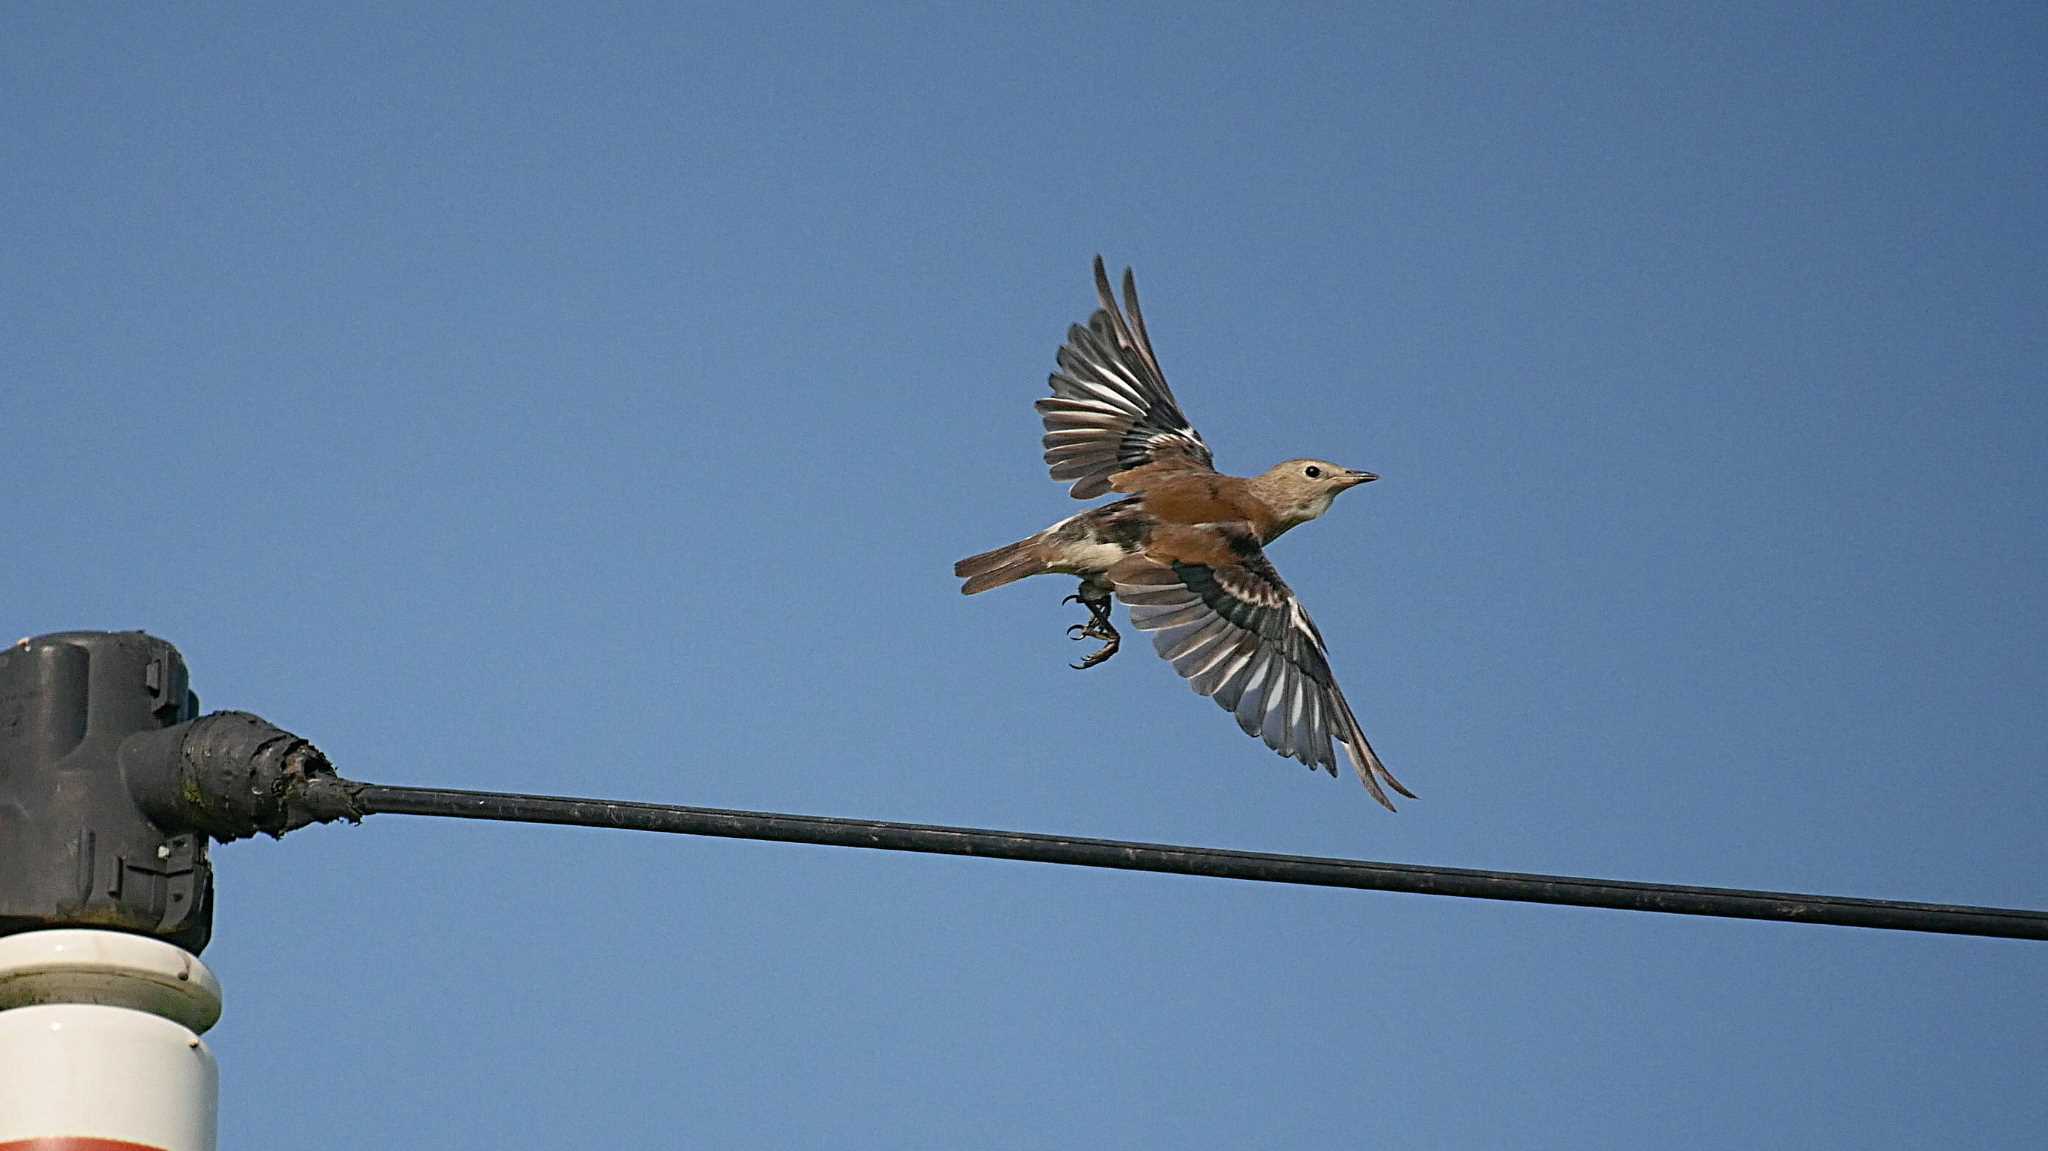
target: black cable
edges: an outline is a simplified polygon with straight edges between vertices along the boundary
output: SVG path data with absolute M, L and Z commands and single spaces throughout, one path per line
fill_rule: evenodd
M 940 826 L 546 796 L 334 782 L 345 788 L 359 814 L 401 814 L 569 825 L 969 856 L 1276 882 L 1628 910 L 2036 940 L 2048 939 L 2048 912 L 1446 868 Z

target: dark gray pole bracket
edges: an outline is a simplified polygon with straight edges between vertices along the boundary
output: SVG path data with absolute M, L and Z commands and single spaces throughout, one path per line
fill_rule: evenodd
M 262 833 L 276 835 L 311 822 L 357 817 L 351 801 L 323 756 L 310 743 L 247 713 L 225 712 L 200 718 L 183 659 L 171 644 L 143 633 L 76 631 L 25 639 L 0 651 L 0 934 L 54 927 L 98 927 L 155 935 L 197 954 L 211 938 L 213 882 L 207 844 Z

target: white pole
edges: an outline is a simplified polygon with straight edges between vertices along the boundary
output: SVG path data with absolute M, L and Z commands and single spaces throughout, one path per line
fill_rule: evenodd
M 221 990 L 213 974 L 194 956 L 173 945 L 147 937 L 110 931 L 66 929 L 28 932 L 0 938 L 0 1149 L 20 1143 L 40 1149 L 128 1147 L 166 1151 L 215 1151 L 219 1077 L 214 1058 L 198 1036 L 220 1018 Z

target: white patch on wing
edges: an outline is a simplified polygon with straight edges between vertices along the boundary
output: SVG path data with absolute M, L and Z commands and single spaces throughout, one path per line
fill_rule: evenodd
M 1313 628 L 1309 624 L 1298 600 L 1290 599 L 1288 603 L 1291 626 L 1309 639 L 1319 653 L 1328 657 Z

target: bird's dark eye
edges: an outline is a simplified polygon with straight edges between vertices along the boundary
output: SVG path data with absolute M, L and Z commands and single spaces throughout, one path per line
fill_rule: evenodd
M 1312 479 L 1321 477 L 1323 473 L 1322 469 L 1318 466 L 1314 465 L 1309 465 L 1304 469 L 1304 473 L 1307 477 Z

